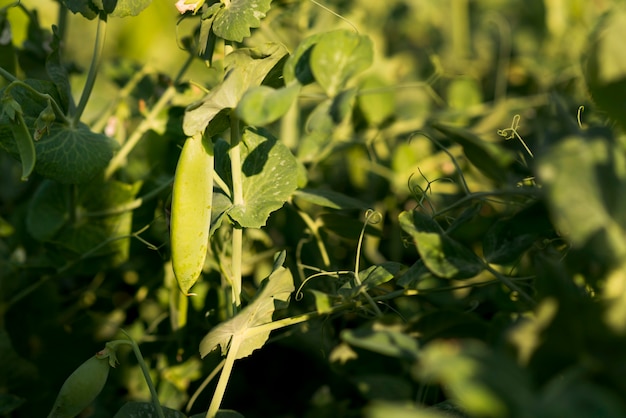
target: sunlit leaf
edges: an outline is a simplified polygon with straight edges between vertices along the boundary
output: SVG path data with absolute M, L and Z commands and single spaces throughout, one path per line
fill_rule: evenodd
M 260 85 L 272 68 L 282 59 L 286 52 L 281 46 L 269 44 L 258 48 L 244 48 L 234 51 L 225 58 L 226 66 L 226 74 L 223 81 L 211 90 L 204 99 L 189 106 L 185 114 L 183 125 L 184 132 L 189 136 L 202 132 L 217 115 L 224 110 L 236 108 L 243 95 L 249 88 Z
M 297 179 L 294 174 L 297 169 L 297 163 L 294 157 L 286 146 L 274 138 L 267 131 L 246 129 L 242 137 L 243 145 L 241 158 L 243 162 L 242 168 L 243 176 L 243 203 L 231 206 L 227 212 L 229 217 L 240 226 L 250 228 L 260 228 L 265 224 L 271 212 L 281 208 L 297 187 Z M 217 168 L 223 178 L 230 179 L 230 160 L 216 149 Z
M 280 267 L 269 276 L 264 286 L 257 294 L 251 303 L 242 310 L 234 317 L 216 326 L 203 338 L 200 344 L 200 355 L 204 357 L 218 347 L 224 355 L 228 352 L 231 340 L 236 337 L 242 340 L 234 359 L 238 359 L 248 356 L 255 350 L 262 347 L 269 337 L 271 330 L 262 326 L 271 322 L 275 309 L 285 307 L 291 294 L 295 289 L 290 271 L 284 267 Z
M 250 29 L 259 27 L 261 21 L 265 16 L 266 12 L 270 9 L 271 0 L 233 0 L 225 2 L 226 6 L 219 11 L 214 18 L 213 29 L 216 35 L 226 40 L 240 42 L 246 37 L 250 36 Z
M 300 90 L 300 84 L 294 83 L 287 87 L 276 89 L 264 86 L 259 86 L 248 90 L 243 96 L 237 107 L 236 112 L 238 117 L 250 125 L 255 126 L 263 126 L 275 121 L 285 114 L 295 100 Z
M 342 90 L 350 79 L 369 67 L 373 60 L 373 49 L 371 40 L 366 36 L 357 34 L 351 31 L 342 30 L 324 33 L 313 48 L 311 55 L 311 70 L 316 80 L 322 87 L 329 97 L 333 97 Z

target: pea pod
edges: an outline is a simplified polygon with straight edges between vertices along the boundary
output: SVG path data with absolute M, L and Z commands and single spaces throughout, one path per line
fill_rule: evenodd
M 48 418 L 73 418 L 90 405 L 101 391 L 107 379 L 110 367 L 110 359 L 96 354 L 78 367 L 67 379 L 63 384 Z
M 213 145 L 210 138 L 204 138 L 200 133 L 186 140 L 177 165 L 172 193 L 170 234 L 171 238 L 172 266 L 179 286 L 184 294 L 188 294 L 189 290 L 198 279 L 205 261 L 207 250 L 211 217 L 214 160 Z
M 36 154 L 33 139 L 22 115 L 21 111 L 15 113 L 9 124 L 19 153 L 22 165 L 22 175 L 21 180 L 26 181 L 34 169 L 36 161 Z

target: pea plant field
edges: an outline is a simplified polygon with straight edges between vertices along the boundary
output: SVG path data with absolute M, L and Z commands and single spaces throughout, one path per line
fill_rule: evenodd
M 0 0 L 0 417 L 97 418 L 330 418 L 626 418 L 626 7 L 620 1 L 495 0 Z

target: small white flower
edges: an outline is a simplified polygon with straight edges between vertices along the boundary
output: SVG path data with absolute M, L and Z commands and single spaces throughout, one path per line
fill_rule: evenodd
M 183 14 L 188 11 L 193 11 L 193 13 L 196 13 L 199 8 L 204 4 L 205 0 L 178 0 L 175 6 L 179 12 L 179 13 Z

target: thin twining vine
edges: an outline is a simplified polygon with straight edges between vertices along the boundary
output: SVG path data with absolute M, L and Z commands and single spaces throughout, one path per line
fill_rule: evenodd
M 451 161 L 455 168 L 460 180 L 460 184 L 462 188 L 465 195 L 471 195 L 472 192 L 470 190 L 462 170 L 457 160 L 447 148 L 437 140 L 430 135 L 426 131 L 418 130 L 413 133 L 409 139 L 409 143 L 415 135 L 422 135 L 433 143 L 437 147 L 449 157 Z
M 356 287 L 360 288 L 359 293 L 362 294 L 378 316 L 382 314 L 376 303 L 367 292 L 367 289 L 362 286 L 362 282 L 359 275 L 359 268 L 360 264 L 362 247 L 366 229 L 368 225 L 377 223 L 382 220 L 382 215 L 378 212 L 369 208 L 365 214 L 365 220 L 362 227 L 357 246 L 355 257 L 354 270 L 352 271 L 324 271 L 317 268 L 300 264 L 298 268 L 306 268 L 312 270 L 318 271 L 318 272 L 304 279 L 301 284 L 297 289 L 295 297 L 297 301 L 303 299 L 303 294 L 302 289 L 311 279 L 324 276 L 330 276 L 338 278 L 345 275 L 351 276 L 354 280 Z
M 426 206 L 425 208 L 424 201 L 427 202 L 431 212 L 435 212 L 435 207 L 432 201 L 428 195 L 428 193 L 432 194 L 432 184 L 438 181 L 446 181 L 453 182 L 453 180 L 446 177 L 438 178 L 432 181 L 427 178 L 418 166 L 418 170 L 421 176 L 426 182 L 426 187 L 422 188 L 419 184 L 413 186 L 411 185 L 414 174 L 411 174 L 408 180 L 408 187 L 411 193 L 417 202 L 417 205 L 422 209 L 426 211 Z
M 497 135 L 504 137 L 505 140 L 509 140 L 512 139 L 517 138 L 523 146 L 528 154 L 533 158 L 535 157 L 527 145 L 518 132 L 519 125 L 521 118 L 520 114 L 516 114 L 513 118 L 512 123 L 510 128 L 501 129 L 497 131 Z

